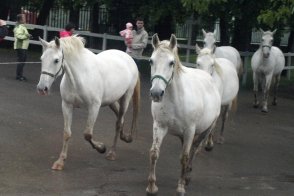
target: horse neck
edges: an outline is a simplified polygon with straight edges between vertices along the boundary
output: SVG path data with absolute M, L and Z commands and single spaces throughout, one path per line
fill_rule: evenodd
M 182 68 L 179 70 L 178 71 L 175 67 L 173 77 L 169 85 L 167 86 L 166 91 L 167 93 L 171 95 L 170 98 L 172 98 L 179 94 L 181 94 L 184 85 L 185 79 L 183 77 L 185 76 L 181 73 L 184 72 L 183 68 Z
M 65 73 L 67 76 L 67 78 L 71 84 L 75 87 L 76 87 L 79 82 L 81 78 L 81 72 L 85 72 L 87 69 L 85 64 L 83 61 L 84 57 L 83 56 L 83 52 L 82 52 L 78 54 L 80 55 L 68 57 L 70 56 L 65 55 L 64 61 L 65 59 Z

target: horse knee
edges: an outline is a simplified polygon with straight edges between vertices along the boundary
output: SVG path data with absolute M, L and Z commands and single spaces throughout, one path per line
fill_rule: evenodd
M 65 130 L 63 136 L 64 140 L 68 141 L 70 139 L 71 135 L 71 133 L 66 131 Z
M 153 164 L 155 161 L 156 160 L 159 158 L 159 150 L 157 149 L 152 148 L 151 150 L 150 148 L 150 159 L 152 162 Z

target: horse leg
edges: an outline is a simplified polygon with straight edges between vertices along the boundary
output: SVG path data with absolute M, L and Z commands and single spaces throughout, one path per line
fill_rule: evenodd
M 101 142 L 96 141 L 92 139 L 93 133 L 93 128 L 97 118 L 100 107 L 100 104 L 98 105 L 93 104 L 88 106 L 88 117 L 86 127 L 84 132 L 84 136 L 85 140 L 86 140 L 90 143 L 92 147 L 98 151 L 100 153 L 105 153 L 106 149 L 105 145 Z
M 230 105 L 225 105 L 227 106 L 223 106 L 222 109 L 221 118 L 222 116 L 222 122 L 221 129 L 219 137 L 217 141 L 218 144 L 223 144 L 224 142 L 224 131 L 225 123 L 228 117 L 228 113 Z
M 176 191 L 178 196 L 184 196 L 185 194 L 186 179 L 188 178 L 187 176 L 188 172 L 189 164 L 188 166 L 189 160 L 189 158 L 192 156 L 191 151 L 191 146 L 192 148 L 193 141 L 195 134 L 195 126 L 187 129 L 185 134 L 184 137 L 183 149 L 181 157 L 181 176 L 178 182 L 177 190 Z
M 254 95 L 254 101 L 253 106 L 254 108 L 258 108 L 259 107 L 259 103 L 257 98 L 258 90 L 258 82 L 259 82 L 257 73 L 253 72 L 253 76 L 254 88 L 253 87 Z
M 67 157 L 68 145 L 68 143 L 72 133 L 71 132 L 72 117 L 73 109 L 73 105 L 71 104 L 69 104 L 64 101 L 62 101 L 62 109 L 64 120 L 64 129 L 63 142 L 63 146 L 61 152 L 57 161 L 55 161 L 52 167 L 53 170 L 62 170 L 64 167 L 64 162 Z
M 155 183 L 156 183 L 156 177 L 155 170 L 157 161 L 159 157 L 160 149 L 163 139 L 166 135 L 167 133 L 167 128 L 159 127 L 155 121 L 153 124 L 153 142 L 149 152 L 150 160 L 150 166 L 148 180 L 148 185 L 146 189 L 147 196 L 148 195 L 156 195 L 158 191 L 158 188 Z
M 274 95 L 272 105 L 277 105 L 277 90 L 279 85 L 280 79 L 280 75 L 276 75 L 275 78 L 274 82 L 273 91 L 274 94 L 273 97 Z
M 115 160 L 116 158 L 116 148 L 118 136 L 120 132 L 120 131 L 117 127 L 116 129 L 115 136 L 113 142 L 113 144 L 108 152 L 106 156 L 106 159 L 111 160 Z M 112 104 L 111 103 L 110 107 L 115 114 L 118 119 L 119 113 L 119 104 L 120 103 L 116 102 Z
M 131 133 L 125 134 L 123 130 L 124 121 L 124 117 L 127 111 L 132 94 L 132 92 L 128 91 L 127 92 L 119 101 L 120 105 L 118 119 L 117 118 L 116 128 L 117 130 L 120 134 L 120 139 L 128 143 L 132 142 L 132 128 L 130 132 Z
M 261 111 L 265 113 L 269 112 L 268 111 L 267 103 L 268 99 L 270 86 L 271 84 L 272 74 L 265 76 L 265 78 L 263 82 L 263 92 L 262 105 L 262 109 Z
M 188 185 L 191 179 L 190 175 L 192 170 L 192 162 L 194 157 L 197 152 L 199 152 L 199 148 L 201 148 L 203 141 L 205 141 L 208 136 L 209 138 L 216 124 L 217 120 L 215 120 L 211 126 L 205 131 L 198 135 L 195 134 L 193 139 L 193 143 L 190 150 L 190 154 L 186 170 L 186 178 L 185 176 L 186 185 Z

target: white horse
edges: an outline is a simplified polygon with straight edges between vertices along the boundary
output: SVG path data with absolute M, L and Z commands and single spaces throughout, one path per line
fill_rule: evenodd
M 196 67 L 205 71 L 209 73 L 213 78 L 218 88 L 221 97 L 222 113 L 221 111 L 222 123 L 221 130 L 219 140 L 218 138 L 218 143 L 224 143 L 224 135 L 223 137 L 225 123 L 228 116 L 228 113 L 232 105 L 236 108 L 237 96 L 239 89 L 239 81 L 238 76 L 236 70 L 233 65 L 232 62 L 224 58 L 215 58 L 212 51 L 208 48 L 200 49 L 196 43 L 196 53 L 198 54 L 196 63 Z M 212 136 L 210 134 L 209 147 L 213 146 Z
M 152 101 L 153 131 L 153 142 L 150 151 L 150 168 L 148 180 L 148 185 L 146 190 L 147 194 L 152 195 L 157 194 L 158 188 L 155 183 L 156 181 L 155 169 L 156 163 L 159 157 L 159 153 L 162 142 L 167 133 L 177 136 L 181 139 L 182 143 L 181 166 L 181 175 L 178 182 L 177 195 L 185 195 L 185 186 L 189 181 L 189 174 L 192 168 L 192 163 L 193 157 L 202 142 L 212 130 L 219 115 L 221 102 L 217 88 L 213 81 L 211 76 L 202 70 L 184 67 L 180 62 L 177 51 L 177 41 L 174 35 L 171 36 L 170 41 L 160 41 L 156 33 L 152 38 L 152 43 L 154 50 L 150 59 L 151 73 L 151 80 L 152 86 L 150 90 Z
M 262 93 L 263 93 L 262 100 L 262 112 L 268 112 L 267 102 L 272 79 L 274 78 L 274 96 L 272 104 L 277 106 L 277 89 L 279 84 L 280 78 L 281 73 L 284 68 L 285 64 L 285 58 L 282 51 L 278 47 L 272 46 L 273 42 L 273 36 L 277 30 L 272 31 L 274 32 L 268 31 L 264 32 L 261 28 L 262 36 L 262 40 L 259 48 L 253 55 L 251 60 L 251 64 L 253 72 L 253 76 L 254 88 L 253 87 L 254 95 L 254 101 L 253 105 L 256 109 L 259 105 L 257 98 L 258 86 L 259 82 L 261 83 Z
M 216 57 L 217 58 L 225 58 L 231 61 L 236 69 L 237 72 L 240 77 L 243 73 L 243 66 L 241 57 L 238 51 L 234 47 L 228 46 L 223 46 L 217 47 L 216 44 L 216 30 L 214 30 L 213 34 L 212 32 L 208 32 L 208 34 L 203 28 L 202 30 L 204 38 L 204 47 L 212 50 Z
M 42 65 L 42 70 L 39 82 L 37 86 L 37 91 L 43 95 L 47 95 L 52 84 L 56 78 L 64 73 L 60 86 L 60 90 L 62 99 L 62 108 L 64 119 L 64 129 L 63 146 L 58 160 L 53 164 L 52 169 L 57 170 L 62 170 L 64 166 L 64 161 L 67 157 L 68 143 L 71 136 L 71 129 L 73 108 L 84 104 L 88 110 L 88 117 L 84 134 L 85 139 L 91 144 L 93 148 L 103 154 L 106 150 L 105 145 L 101 142 L 96 141 L 92 139 L 93 129 L 100 107 L 105 106 L 109 106 L 113 110 L 117 117 L 116 126 L 116 130 L 113 145 L 105 158 L 111 160 L 115 160 L 116 156 L 116 144 L 119 133 L 121 139 L 127 142 L 132 142 L 132 134 L 136 129 L 136 124 L 139 106 L 140 96 L 140 82 L 138 69 L 134 61 L 130 56 L 123 52 L 118 50 L 107 50 L 96 55 L 84 47 L 84 40 L 80 37 L 69 37 L 60 39 L 57 38 L 49 43 L 44 40 L 40 39 L 44 51 L 41 57 Z M 131 134 L 123 134 L 124 116 L 128 108 L 129 102 L 133 96 L 133 117 L 131 130 Z

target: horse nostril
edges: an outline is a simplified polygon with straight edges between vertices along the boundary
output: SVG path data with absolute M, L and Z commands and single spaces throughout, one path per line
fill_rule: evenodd
M 47 93 L 48 89 L 47 86 L 46 88 L 45 86 L 44 91 L 46 91 Z
M 161 96 L 165 95 L 164 94 L 164 91 L 162 91 L 160 95 Z

